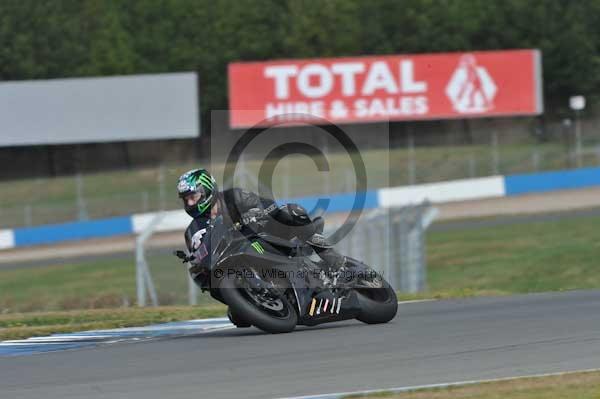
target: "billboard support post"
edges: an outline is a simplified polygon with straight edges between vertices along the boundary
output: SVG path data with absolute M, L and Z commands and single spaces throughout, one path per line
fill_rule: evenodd
M 578 168 L 582 167 L 582 131 L 580 113 L 586 107 L 586 101 L 585 96 L 578 95 L 570 97 L 569 102 L 570 108 L 574 111 L 575 115 L 575 152 L 576 164 Z
M 580 111 L 576 109 L 575 114 L 575 128 L 576 150 L 576 162 L 577 168 L 582 168 L 582 137 L 581 124 Z
M 537 146 L 533 149 L 532 156 L 532 162 L 533 170 L 537 172 L 540 168 L 541 158 L 539 148 L 538 150 Z
M 415 156 L 415 152 L 414 137 L 411 129 L 408 134 L 408 183 L 413 186 L 416 182 L 416 171 Z
M 492 150 L 492 172 L 494 175 L 498 175 L 500 173 L 500 169 L 499 165 L 500 161 L 498 145 L 498 136 L 497 132 L 494 128 L 492 131 L 492 138 L 491 142 Z
M 27 226 L 32 226 L 33 222 L 32 210 L 32 206 L 31 204 L 27 204 L 24 208 L 24 225 Z
M 76 178 L 76 199 L 78 214 L 78 220 L 83 221 L 88 220 L 88 214 L 84 196 L 83 192 L 84 188 L 83 178 L 81 173 L 77 173 Z
M 143 191 L 141 194 L 141 198 L 142 210 L 144 213 L 147 212 L 149 212 L 150 209 L 149 204 L 149 195 L 147 191 Z
M 475 158 L 473 154 L 472 153 L 469 157 L 468 162 L 468 174 L 470 178 L 474 178 L 476 174 L 476 162 Z
M 165 180 L 165 169 L 164 164 L 161 164 L 159 168 L 159 174 L 158 178 L 159 188 L 159 192 L 160 210 L 165 210 L 166 208 L 166 201 Z

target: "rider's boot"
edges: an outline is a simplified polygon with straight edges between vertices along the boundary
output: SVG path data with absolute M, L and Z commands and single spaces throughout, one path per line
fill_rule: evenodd
M 330 268 L 334 270 L 338 270 L 347 264 L 347 258 L 339 253 L 333 248 L 325 249 L 315 248 L 315 252 L 323 259 Z
M 310 237 L 307 241 L 321 258 L 331 269 L 338 270 L 346 264 L 346 257 L 340 254 L 334 249 L 332 244 L 321 234 L 317 233 Z

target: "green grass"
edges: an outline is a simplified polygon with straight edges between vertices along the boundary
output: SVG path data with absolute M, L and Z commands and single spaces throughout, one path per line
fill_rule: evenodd
M 600 274 L 597 261 L 600 248 L 600 218 L 594 217 L 498 226 L 466 230 L 430 233 L 428 237 L 428 256 L 429 288 L 432 295 L 456 295 L 489 293 L 502 294 L 524 293 L 595 288 L 600 288 Z
M 173 307 L 109 309 L 33 313 L 10 314 L 0 315 L 0 340 L 13 339 L 21 339 L 33 336 L 39 336 L 96 329 L 103 329 L 129 327 L 177 321 L 221 316 L 225 315 L 226 309 L 224 305 L 218 304 L 200 306 L 194 307 L 187 306 Z
M 120 256 L 87 261 L 61 264 L 44 267 L 29 267 L 18 269 L 0 271 L 0 313 L 81 309 L 92 309 L 136 305 L 135 266 L 133 256 Z M 156 283 L 159 303 L 163 305 L 187 304 L 187 271 L 173 256 L 162 254 L 153 254 L 149 257 L 151 272 Z M 200 295 L 200 301 L 207 304 L 215 302 L 206 295 Z
M 592 217 L 496 226 L 473 229 L 429 233 L 427 243 L 429 291 L 416 295 L 402 295 L 401 299 L 416 299 L 428 297 L 446 298 L 459 296 L 508 294 L 596 288 L 600 288 L 600 274 L 597 261 L 600 250 L 600 217 Z M 0 271 L 0 313 L 102 308 L 135 305 L 135 269 L 133 256 L 126 255 L 41 267 L 28 267 Z M 187 299 L 187 278 L 185 269 L 173 256 L 160 252 L 152 252 L 149 257 L 152 274 L 156 283 L 160 303 L 167 305 L 185 304 Z M 201 294 L 201 301 L 210 302 L 207 294 Z
M 428 291 L 414 295 L 400 294 L 398 299 L 446 298 L 600 288 L 600 274 L 597 261 L 600 250 L 600 217 L 592 217 L 507 225 L 445 232 L 431 232 L 428 236 Z M 147 316 L 144 310 L 122 308 L 135 305 L 135 270 L 133 256 L 114 256 L 109 258 L 43 267 L 29 267 L 0 271 L 0 337 L 19 337 L 52 332 L 137 325 L 171 320 L 170 310 L 157 318 L 152 318 L 158 310 L 150 310 Z M 161 305 L 181 305 L 187 302 L 187 276 L 184 268 L 174 257 L 158 252 L 152 252 L 149 258 Z M 192 308 L 180 307 L 182 319 L 190 315 L 184 312 L 200 312 L 197 316 L 223 314 L 224 308 L 206 294 L 201 294 L 199 307 Z M 85 309 L 85 311 L 65 314 L 56 311 Z M 51 312 L 31 315 L 26 312 Z M 128 311 L 137 312 L 134 318 Z M 92 310 L 108 308 L 113 310 Z
M 397 399 L 502 399 L 506 398 L 519 399 L 600 399 L 600 372 L 581 372 L 561 375 L 536 378 L 523 378 L 501 381 L 433 389 L 424 389 L 398 394 L 384 392 L 370 395 L 352 395 L 345 398 L 374 398 Z
M 155 308 L 132 308 L 136 303 L 135 269 L 133 256 L 119 256 L 91 261 L 0 271 L 0 339 L 19 339 L 28 337 L 87 330 L 137 326 L 165 322 L 220 316 L 225 314 L 225 306 L 215 301 L 207 294 L 199 296 L 199 306 L 180 306 L 188 300 L 187 271 L 173 256 L 151 253 L 150 266 L 157 288 L 159 303 L 166 306 Z
M 413 158 L 416 166 L 415 183 L 421 183 L 490 175 L 495 173 L 492 164 L 491 147 L 482 145 L 470 146 L 420 147 L 411 154 L 407 149 L 379 150 L 368 150 L 361 153 L 366 166 L 369 188 L 405 185 L 410 184 L 408 161 Z M 83 175 L 83 190 L 89 218 L 100 218 L 156 210 L 161 206 L 161 179 L 164 189 L 164 206 L 168 209 L 174 209 L 180 206 L 174 191 L 176 178 L 185 171 L 198 166 L 208 167 L 217 175 L 222 174 L 223 164 L 203 165 L 193 164 L 167 165 L 163 169 L 153 168 Z M 53 223 L 77 219 L 78 215 L 76 203 L 76 183 L 73 177 L 55 178 L 0 182 L 0 227 L 13 227 L 25 224 L 27 220 L 25 205 L 31 205 L 29 218 L 37 224 Z M 353 191 L 354 187 L 350 160 L 346 154 L 332 153 L 327 157 L 331 168 L 328 178 L 318 171 L 312 160 L 303 156 L 289 157 L 289 166 L 277 165 L 272 189 L 277 196 L 299 196 L 315 194 Z M 531 144 L 500 145 L 499 150 L 499 173 L 517 173 L 534 171 L 532 156 L 534 150 L 540 154 L 539 170 L 565 169 L 568 165 L 565 146 L 557 143 Z M 250 174 L 257 175 L 262 163 L 258 161 L 246 161 Z M 585 159 L 585 166 L 597 165 L 599 161 L 595 155 Z

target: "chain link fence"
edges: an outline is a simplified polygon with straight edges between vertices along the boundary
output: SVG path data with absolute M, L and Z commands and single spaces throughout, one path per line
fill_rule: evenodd
M 577 144 L 574 133 L 575 123 L 566 119 L 546 127 L 546 133 L 538 138 L 525 136 L 519 142 L 492 131 L 478 135 L 476 144 L 455 146 L 427 146 L 420 143 L 418 133 L 409 133 L 400 139 L 394 138 L 394 149 L 365 149 L 361 154 L 375 172 L 369 179 L 369 188 L 408 185 L 503 174 L 526 173 L 582 167 L 600 166 L 600 130 L 594 121 L 582 121 L 581 141 Z M 178 208 L 180 204 L 174 192 L 174 185 L 178 176 L 193 167 L 207 166 L 207 162 L 190 163 L 152 168 L 62 177 L 0 182 L 0 229 L 109 217 Z M 275 167 L 276 175 L 273 182 L 262 182 L 272 188 L 277 198 L 285 198 L 353 191 L 354 177 L 336 153 L 327 156 L 332 169 L 326 174 L 317 173 L 311 160 L 293 156 L 286 157 Z M 257 176 L 261 165 L 269 161 L 247 159 L 247 172 Z M 376 170 L 377 160 L 385 158 L 386 162 L 381 161 L 381 170 Z M 211 163 L 212 169 L 222 169 L 223 165 Z

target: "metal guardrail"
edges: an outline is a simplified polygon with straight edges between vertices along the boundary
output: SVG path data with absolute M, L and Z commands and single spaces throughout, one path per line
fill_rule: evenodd
M 425 238 L 427 229 L 438 214 L 438 210 L 427 202 L 420 205 L 386 209 L 377 209 L 364 214 L 349 234 L 336 245 L 336 249 L 342 254 L 359 260 L 371 266 L 380 273 L 398 290 L 409 293 L 415 293 L 425 290 L 427 286 L 427 264 Z M 152 259 L 151 250 L 147 250 L 145 245 L 163 218 L 163 214 L 158 214 L 143 233 L 138 236 L 136 243 L 136 270 L 138 306 L 146 306 L 148 295 L 153 306 L 185 302 L 183 279 L 183 270 L 173 268 L 174 259 L 167 264 L 162 261 Z M 186 271 L 187 287 L 187 304 L 194 305 L 198 303 L 198 290 Z M 338 226 L 332 225 L 326 230 L 326 234 Z M 172 297 L 175 291 L 178 299 Z M 150 273 L 152 266 L 155 273 Z
M 438 209 L 426 202 L 419 205 L 385 209 L 377 209 L 363 216 L 348 236 L 336 245 L 336 249 L 341 253 L 364 262 L 383 274 L 393 287 L 403 292 L 414 293 L 425 290 L 427 284 L 426 251 L 425 238 L 426 230 L 438 214 Z M 330 231 L 336 226 L 326 229 Z
M 149 296 L 152 306 L 180 304 L 184 301 L 182 293 L 187 289 L 187 304 L 192 305 L 198 305 L 198 288 L 187 271 L 189 264 L 184 264 L 183 270 L 175 268 L 177 261 L 170 254 L 170 250 L 168 255 L 162 254 L 156 259 L 157 254 L 156 250 L 148 249 L 146 245 L 148 241 L 156 232 L 160 231 L 160 226 L 165 217 L 169 217 L 169 212 L 159 212 L 136 238 L 135 258 L 136 262 L 136 278 L 137 300 L 138 306 L 146 306 Z M 186 287 L 182 284 L 184 279 L 188 282 Z
M 136 276 L 137 302 L 138 306 L 146 306 L 147 293 L 149 295 L 153 306 L 158 306 L 158 298 L 156 288 L 147 261 L 145 248 L 147 240 L 151 237 L 157 227 L 164 217 L 164 213 L 158 213 L 149 224 L 147 228 L 141 234 L 136 237 L 136 248 L 135 252 L 136 268 Z

